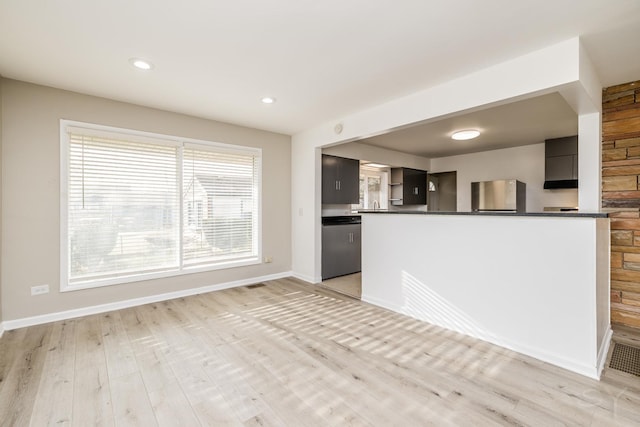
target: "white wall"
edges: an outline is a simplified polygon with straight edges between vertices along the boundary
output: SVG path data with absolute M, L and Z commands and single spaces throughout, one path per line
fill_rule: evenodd
M 578 154 L 579 204 L 581 210 L 590 211 L 599 211 L 602 205 L 601 186 L 602 157 L 601 153 L 602 131 L 602 117 L 600 112 L 593 113 L 580 115 L 578 124 L 579 130 Z M 598 174 L 587 173 L 593 170 L 597 170 Z
M 431 120 L 486 106 L 503 104 L 516 100 L 558 91 L 567 88 L 561 95 L 568 96 L 578 89 L 574 84 L 580 80 L 580 40 L 576 37 L 455 79 L 424 90 L 324 124 L 293 135 L 292 143 L 304 141 L 315 147 L 326 146 L 345 141 L 352 141 L 365 137 L 375 136 L 422 121 Z M 342 132 L 338 134 L 333 129 L 338 122 L 343 126 Z
M 311 283 L 321 282 L 321 252 L 320 248 L 321 236 L 320 220 L 321 214 L 321 149 L 303 141 L 291 146 L 292 190 L 291 194 L 292 212 L 292 265 L 298 266 L 292 271 L 295 277 Z M 318 251 L 314 250 L 318 244 Z
M 610 332 L 610 321 L 611 317 L 610 312 L 611 307 L 610 300 L 610 239 L 611 237 L 609 220 L 598 220 L 596 233 L 597 247 L 599 252 L 596 257 L 597 261 L 594 266 L 597 279 L 596 299 L 597 321 L 597 338 L 599 359 L 605 359 L 608 348 L 607 336 Z
M 531 145 L 441 158 L 431 159 L 432 173 L 452 171 L 457 171 L 457 203 L 458 211 L 463 212 L 471 210 L 471 182 L 504 179 L 515 179 L 526 183 L 527 211 L 531 212 L 542 211 L 545 206 L 578 206 L 578 189 L 547 190 L 543 189 L 545 170 L 545 143 Z
M 322 153 L 349 158 L 385 164 L 396 167 L 404 167 L 430 171 L 431 163 L 429 158 L 422 157 L 382 148 L 358 142 L 352 142 L 323 148 Z
M 321 209 L 319 193 L 320 156 L 311 154 L 322 147 L 381 134 L 416 123 L 447 117 L 473 110 L 506 103 L 554 92 L 559 92 L 580 116 L 599 112 L 602 106 L 593 98 L 601 88 L 593 75 L 590 62 L 586 60 L 578 37 L 571 39 L 404 97 L 321 125 L 292 136 L 292 174 L 293 270 L 295 275 L 310 281 L 320 281 L 320 221 Z M 590 185 L 581 187 L 581 196 L 589 210 L 598 201 L 600 188 L 593 182 L 599 182 L 600 170 L 589 167 L 579 170 L 579 180 Z M 581 141 L 592 141 L 601 137 L 594 126 L 582 126 L 579 130 L 579 137 Z M 592 160 L 599 156 L 600 145 L 589 143 L 584 145 L 580 142 L 579 150 L 592 152 L 581 154 L 580 161 L 585 156 Z M 343 124 L 343 130 L 339 135 L 334 132 L 335 123 Z M 309 191 L 315 191 L 316 195 L 310 195 Z M 580 68 L 589 68 L 589 73 Z
M 291 170 L 291 145 L 289 136 L 203 119 L 6 79 L 0 79 L 2 87 L 2 269 L 1 273 L 2 315 L 7 321 L 169 293 L 289 272 L 291 268 Z M 63 293 L 59 292 L 60 248 L 60 160 L 59 119 L 67 119 L 183 137 L 262 148 L 262 193 L 263 255 L 274 258 L 272 263 L 183 275 L 174 277 Z M 50 293 L 31 297 L 29 287 L 49 283 Z
M 594 67 L 583 45 L 579 44 L 577 53 L 579 76 L 577 81 L 558 90 L 579 115 L 578 130 L 579 139 L 578 155 L 579 205 L 581 210 L 588 211 L 597 211 L 602 207 L 601 186 L 601 164 L 602 158 L 601 154 L 602 128 L 602 87 Z
M 608 246 L 608 218 L 537 217 L 501 215 L 434 215 L 362 214 L 362 299 L 366 301 L 425 321 L 506 347 L 596 379 L 606 359 L 606 348 L 610 339 L 609 319 L 603 309 L 608 305 L 608 295 L 599 294 L 608 289 L 609 278 L 596 268 Z
M 3 135 L 2 126 L 3 119 L 2 108 L 3 101 L 2 92 L 2 77 L 0 74 L 0 190 L 2 187 L 2 177 L 3 173 L 2 168 L 2 133 Z M 3 332 L 2 315 L 2 277 L 1 262 L 0 265 L 0 335 L 1 337 Z M 1 243 L 2 237 L 2 195 L 0 192 L 0 241 Z M 2 258 L 2 245 L 0 244 L 0 261 Z

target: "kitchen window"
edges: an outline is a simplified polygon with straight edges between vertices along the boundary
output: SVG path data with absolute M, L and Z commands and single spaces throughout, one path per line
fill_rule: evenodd
M 354 205 L 358 209 L 388 209 L 388 173 L 384 170 L 380 170 L 376 168 L 367 168 L 361 165 L 360 172 L 359 197 L 360 201 L 359 205 Z
M 256 149 L 61 120 L 61 290 L 66 291 L 259 263 L 260 257 L 260 204 L 261 150 Z

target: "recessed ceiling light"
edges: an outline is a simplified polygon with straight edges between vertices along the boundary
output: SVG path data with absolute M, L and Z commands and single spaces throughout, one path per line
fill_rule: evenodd
M 265 104 L 271 104 L 275 103 L 276 99 L 272 97 L 263 97 L 261 101 Z
M 139 69 L 144 70 L 149 70 L 153 68 L 153 65 L 149 62 L 145 60 L 138 58 L 132 58 L 128 61 L 132 64 L 131 65 Z
M 477 130 L 461 130 L 463 131 L 458 131 L 452 134 L 451 138 L 455 140 L 467 140 L 475 138 L 479 136 L 480 132 Z

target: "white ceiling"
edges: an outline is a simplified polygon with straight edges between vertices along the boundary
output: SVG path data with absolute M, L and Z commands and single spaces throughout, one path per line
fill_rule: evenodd
M 413 126 L 378 136 L 360 140 L 357 142 L 430 158 L 434 158 L 540 143 L 548 139 L 578 134 L 578 119 L 576 114 L 559 93 L 551 93 L 546 95 L 427 123 Z M 460 141 L 452 140 L 451 136 L 456 130 L 475 129 L 481 131 L 481 135 L 473 140 Z
M 604 86 L 640 79 L 640 57 L 637 46 L 640 35 L 640 0 L 458 0 L 436 1 L 414 0 L 181 0 L 0 0 L 0 75 L 11 78 L 257 128 L 292 134 L 449 80 L 576 36 L 581 36 Z M 131 57 L 145 57 L 156 65 L 150 73 L 133 69 L 128 62 Z M 262 105 L 259 100 L 266 95 L 277 97 L 275 105 Z

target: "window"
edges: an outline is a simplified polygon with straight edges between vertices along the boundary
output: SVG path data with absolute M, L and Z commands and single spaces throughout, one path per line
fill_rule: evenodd
M 360 180 L 359 195 L 360 201 L 356 208 L 365 209 L 388 209 L 388 172 L 372 168 L 360 167 Z
M 258 263 L 260 259 L 259 216 L 261 154 L 258 149 L 177 138 L 62 120 L 61 125 L 62 190 L 61 213 L 62 259 L 61 290 L 69 290 L 127 282 L 220 268 Z

